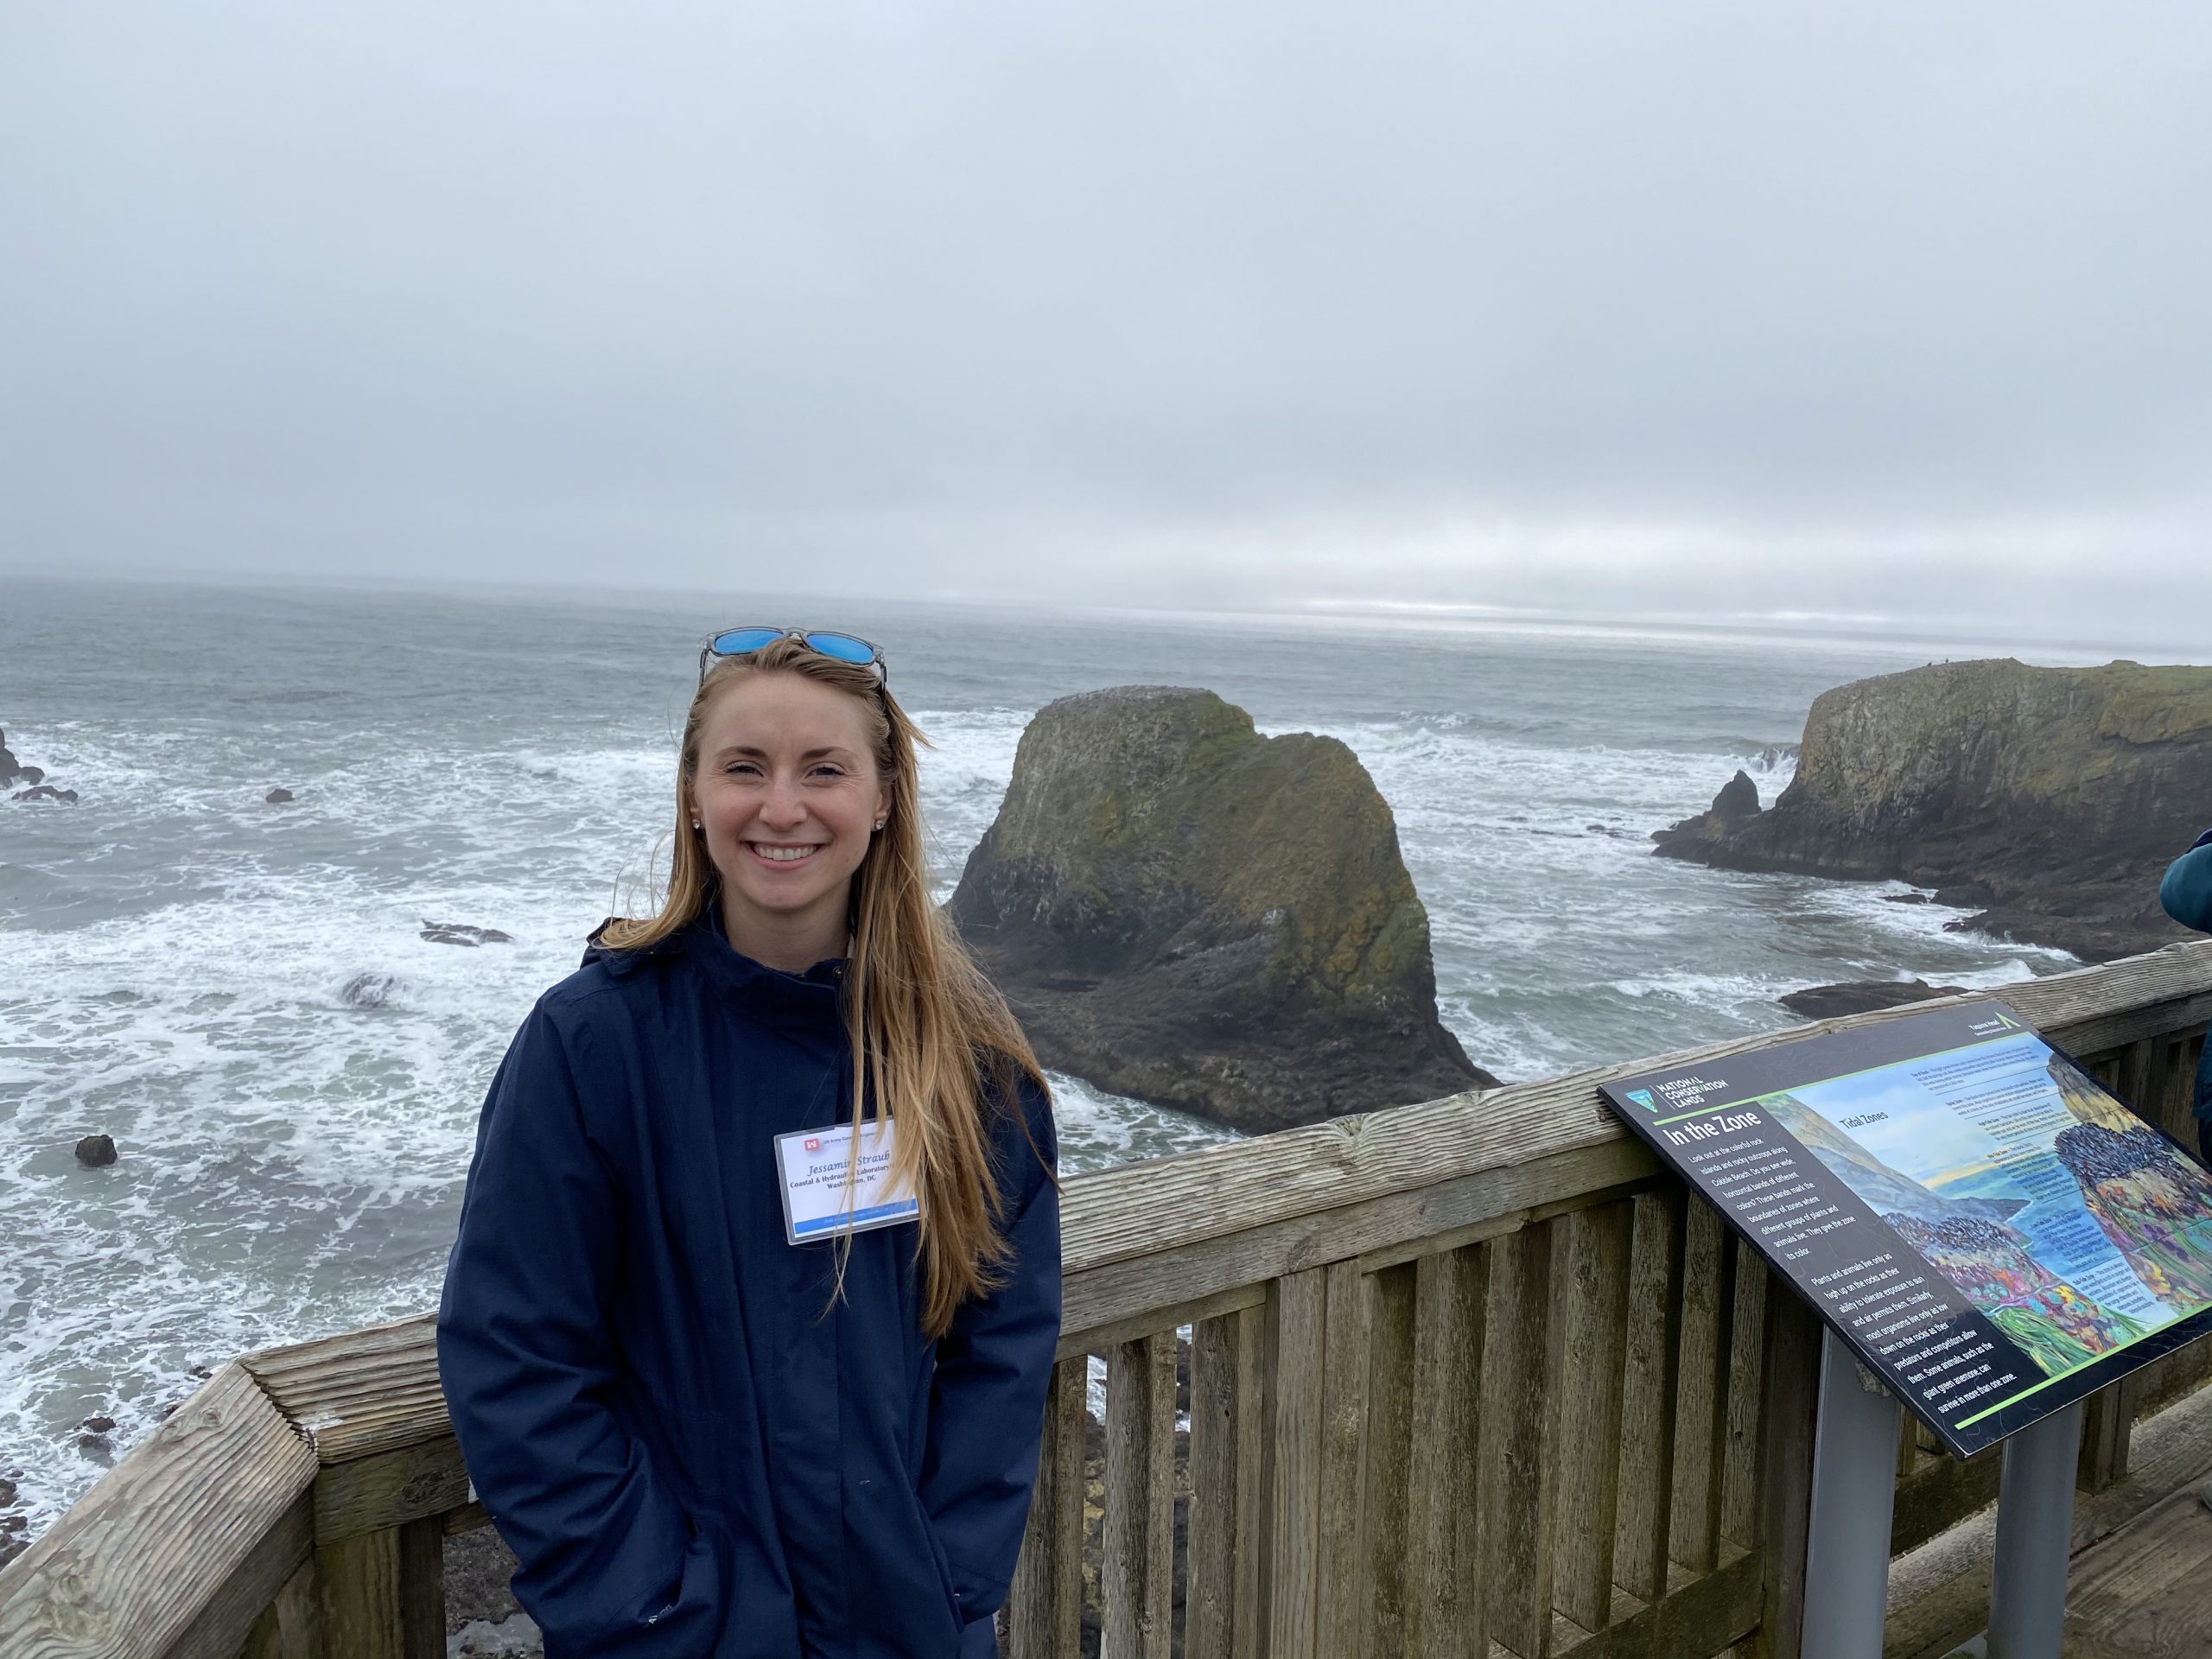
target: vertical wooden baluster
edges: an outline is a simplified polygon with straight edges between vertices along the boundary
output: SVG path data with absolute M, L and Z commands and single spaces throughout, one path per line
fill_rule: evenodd
M 442 1517 L 435 1516 L 333 1542 L 317 1549 L 315 1561 L 327 1659 L 443 1659 L 445 1646 Z
M 1563 1345 L 1554 1320 L 1554 1223 L 1534 1224 L 1492 1241 L 1483 1385 L 1483 1437 L 1479 1467 L 1484 1534 L 1490 1559 L 1487 1604 L 1489 1635 L 1522 1659 L 1547 1659 L 1551 1648 L 1556 1450 Z
M 2154 1122 L 2157 1103 L 2152 1084 L 2161 1045 L 2158 1038 L 2145 1038 L 2128 1046 L 2119 1053 L 2114 1094 L 2139 1116 Z
M 2190 1038 L 2186 1033 L 2168 1036 L 2161 1044 L 2149 1116 L 2151 1120 L 2178 1141 L 2195 1156 L 2197 1149 L 2194 1128 L 2193 1108 L 2196 1072 Z
M 1077 1652 L 1081 1637 L 1084 1515 L 1084 1444 L 1087 1424 L 1087 1356 L 1077 1355 L 1056 1364 L 1048 1389 L 1038 1480 L 1021 1552 L 1009 1599 L 1007 1624 L 1011 1659 L 1063 1659 Z
M 1486 1659 L 1488 1649 L 1484 1599 L 1487 1580 L 1477 1474 L 1482 1427 L 1478 1414 L 1481 1367 L 1485 1342 L 1487 1254 L 1483 1246 L 1470 1247 L 1420 1258 L 1416 1263 L 1413 1431 L 1416 1439 L 1408 1490 L 1408 1653 L 1414 1659 Z
M 254 1624 L 238 1659 L 320 1659 L 324 1650 L 321 1626 L 321 1604 L 312 1558 L 294 1573 Z
M 2126 1474 L 2129 1454 L 2128 1401 L 2120 1382 L 2107 1384 L 2087 1399 L 2077 1463 L 2076 1484 L 2082 1491 L 2092 1493 L 2105 1491 Z
M 1721 1467 L 1726 1442 L 1726 1396 L 1734 1296 L 1732 1274 L 1734 1260 L 1724 1225 L 1709 1205 L 1692 1195 L 1686 1210 L 1683 1267 L 1680 1281 L 1682 1301 L 1670 1547 L 1674 1560 L 1696 1573 L 1710 1572 L 1717 1564 L 1719 1534 Z
M 1734 1311 L 1731 1333 L 1725 1459 L 1722 1485 L 1721 1528 L 1724 1536 L 1749 1548 L 1758 1542 L 1764 1439 L 1761 1424 L 1766 1355 L 1765 1319 L 1770 1275 L 1756 1250 L 1743 1240 L 1732 1238 L 1730 1249 L 1736 1260 L 1732 1287 Z
M 2184 1131 L 2181 1137 L 2192 1148 L 2196 1143 L 2193 1110 L 2196 1080 L 2201 1073 L 2203 1051 L 2207 1043 L 2208 1033 L 2199 1032 L 2184 1041 L 2177 1050 L 2180 1069 L 2189 1081 L 2181 1086 L 2187 1090 L 2186 1099 L 2192 1103 L 2186 1111 Z
M 1648 1604 L 1665 1596 L 1668 1579 L 1668 1539 L 1672 1503 L 1678 1360 L 1682 1305 L 1683 1189 L 1671 1182 L 1662 1190 L 1639 1193 L 1634 1200 L 1623 1408 L 1619 1510 L 1614 1574 L 1623 1587 Z
M 1250 1307 L 1193 1325 L 1190 1464 L 1192 1497 L 1187 1522 L 1188 1548 L 1184 1649 L 1186 1659 L 1258 1659 L 1262 1631 L 1257 1591 L 1262 1529 L 1260 1506 L 1263 1411 L 1261 1395 L 1261 1353 L 1265 1334 L 1265 1310 Z
M 1177 1340 L 1173 1330 L 1116 1345 L 1108 1363 L 1104 1536 L 1101 1578 L 1103 1609 L 1102 1659 L 1171 1659 L 1173 1476 Z
M 1268 1536 L 1264 1586 L 1269 1633 L 1267 1659 L 1319 1659 L 1316 1624 L 1324 1434 L 1326 1268 L 1314 1268 L 1283 1276 L 1270 1284 L 1274 1384 L 1270 1399 Z
M 1631 1237 L 1631 1205 L 1621 1202 L 1571 1213 L 1554 1224 L 1563 1234 L 1562 1425 L 1559 1439 L 1558 1547 L 1554 1586 L 1556 1609 L 1589 1631 L 1603 1630 L 1611 1621 Z
M 1355 1261 L 1344 1261 L 1326 1268 L 1325 1288 L 1323 1421 L 1316 1608 L 1317 1649 L 1331 1659 L 1367 1659 L 1370 1599 L 1363 1521 L 1364 1456 L 1368 1408 L 1371 1281 Z
M 1371 1602 L 1370 1637 L 1373 1652 L 1382 1659 L 1398 1659 L 1408 1652 L 1408 1528 L 1413 1445 L 1416 1268 L 1409 1263 L 1376 1274 L 1372 1285 L 1367 1440 L 1368 1450 L 1363 1503 L 1366 1570 Z M 1423 1455 L 1429 1450 L 1424 1435 Z
M 1272 1315 L 1266 1306 L 1253 1306 L 1236 1313 L 1237 1398 L 1236 1551 L 1234 1574 L 1234 1652 L 1236 1659 L 1262 1659 L 1268 1631 L 1263 1589 L 1269 1513 L 1268 1438 L 1271 1429 L 1265 1402 L 1274 1395 L 1273 1358 L 1269 1339 Z
M 1234 1649 L 1234 1575 L 1238 1544 L 1236 1501 L 1237 1416 L 1236 1315 L 1197 1321 L 1192 1326 L 1189 1464 L 1191 1493 L 1186 1522 L 1187 1553 L 1184 1649 L 1185 1659 L 1229 1659 Z
M 1763 1586 L 1761 1627 L 1754 1650 L 1758 1659 L 1794 1659 L 1801 1652 L 1811 1490 L 1812 1459 L 1820 1379 L 1821 1327 L 1818 1316 L 1788 1287 L 1771 1276 L 1768 1308 L 1769 1365 L 1765 1389 L 1762 1536 L 1767 1561 Z

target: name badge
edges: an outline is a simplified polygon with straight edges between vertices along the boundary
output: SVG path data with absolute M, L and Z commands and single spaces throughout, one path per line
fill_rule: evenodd
M 908 1182 L 893 1182 L 891 1169 L 895 1146 L 894 1122 L 875 1119 L 862 1124 L 856 1167 L 852 1156 L 854 1129 L 850 1123 L 776 1136 L 788 1243 L 792 1245 L 898 1224 L 918 1218 L 920 1205 Z

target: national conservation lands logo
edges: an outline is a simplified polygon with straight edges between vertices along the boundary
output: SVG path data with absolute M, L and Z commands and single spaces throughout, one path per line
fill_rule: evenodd
M 1647 1110 L 1656 1113 L 1658 1108 L 1652 1092 L 1649 1090 L 1638 1089 L 1626 1091 L 1627 1099 Z

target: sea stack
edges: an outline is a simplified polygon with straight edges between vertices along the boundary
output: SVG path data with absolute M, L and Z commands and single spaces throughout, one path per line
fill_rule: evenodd
M 1822 694 L 1811 706 L 1796 777 L 1771 809 L 1724 824 L 1711 812 L 1660 836 L 1657 854 L 1745 871 L 1783 871 L 1852 879 L 1900 879 L 1936 891 L 1936 900 L 1978 911 L 1970 925 L 1998 936 L 2057 947 L 2095 961 L 2150 949 L 2188 937 L 2160 912 L 2156 893 L 2164 867 L 2212 822 L 2212 668 L 2115 663 L 2090 669 L 2035 668 L 2008 659 L 1939 664 L 1853 683 Z
M 1392 814 L 1359 760 L 1341 741 L 1305 734 L 1262 738 L 1249 715 L 1207 690 L 1128 686 L 1065 698 L 1040 711 L 1024 734 L 1000 815 L 970 856 L 949 912 L 982 963 L 1007 996 L 1045 1063 L 1111 1090 L 1183 1109 L 1242 1130 L 1262 1132 L 1494 1084 L 1437 1020 L 1427 918 L 1400 856 Z
M 1682 841 L 1716 843 L 1724 842 L 1745 823 L 1761 814 L 1762 807 L 1757 785 L 1747 772 L 1739 768 L 1716 797 L 1706 812 L 1653 834 L 1652 839 L 1664 847 Z

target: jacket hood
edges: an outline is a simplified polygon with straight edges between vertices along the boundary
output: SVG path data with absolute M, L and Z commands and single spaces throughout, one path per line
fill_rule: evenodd
M 668 938 L 644 949 L 622 949 L 602 942 L 608 929 L 626 918 L 609 917 L 590 932 L 580 967 L 601 964 L 612 973 L 621 975 L 633 972 L 649 961 L 674 955 L 682 950 L 680 935 Z
M 652 945 L 636 949 L 618 948 L 602 942 L 605 932 L 618 918 L 607 918 L 590 935 L 581 966 L 601 965 L 613 976 L 634 975 L 651 964 L 689 957 L 725 991 L 743 999 L 761 1001 L 787 1014 L 834 1016 L 838 1007 L 846 969 L 845 958 L 827 958 L 799 975 L 774 969 L 740 952 L 727 941 L 718 906 L 709 904 L 691 924 Z

